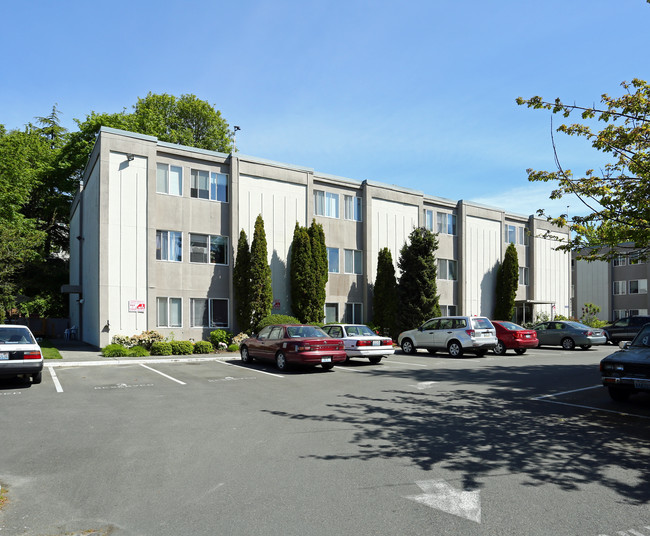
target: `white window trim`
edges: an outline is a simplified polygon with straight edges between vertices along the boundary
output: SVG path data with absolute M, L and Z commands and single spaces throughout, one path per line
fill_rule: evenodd
M 162 328 L 183 328 L 183 301 L 181 297 L 173 296 L 157 296 L 156 299 L 156 326 Z M 170 317 L 171 309 L 169 305 L 171 300 L 180 300 L 180 325 L 172 325 L 170 321 Z M 159 324 L 159 320 L 158 301 L 163 299 L 167 301 L 167 321 L 166 325 Z
M 228 236 L 212 234 L 196 233 L 189 233 L 189 240 L 188 244 L 190 251 L 189 262 L 192 264 L 206 264 L 216 266 L 229 266 L 229 257 L 230 241 Z M 197 236 L 207 237 L 207 262 L 199 261 L 192 261 L 192 235 Z M 221 263 L 211 262 L 210 258 L 212 238 L 224 238 L 226 242 L 225 247 L 226 248 L 225 255 L 225 263 Z

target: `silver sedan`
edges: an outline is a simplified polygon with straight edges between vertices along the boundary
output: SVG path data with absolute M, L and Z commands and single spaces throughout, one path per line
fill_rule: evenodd
M 559 345 L 568 350 L 572 350 L 577 346 L 583 349 L 588 349 L 593 345 L 605 344 L 607 339 L 602 329 L 596 329 L 574 321 L 550 321 L 540 323 L 534 327 L 539 341 L 539 346 L 546 345 Z

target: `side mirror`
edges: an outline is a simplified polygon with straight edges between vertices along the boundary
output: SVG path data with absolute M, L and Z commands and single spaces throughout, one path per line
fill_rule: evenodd
M 625 350 L 629 349 L 631 345 L 631 341 L 621 341 L 618 346 L 620 347 L 618 348 Z

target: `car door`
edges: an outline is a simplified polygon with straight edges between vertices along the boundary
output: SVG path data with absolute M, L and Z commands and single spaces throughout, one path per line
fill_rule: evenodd
M 561 322 L 550 322 L 549 325 L 549 331 L 550 339 L 549 344 L 554 345 L 560 345 L 562 340 L 567 336 L 571 336 L 570 329 L 568 326 Z
M 423 324 L 419 330 L 414 334 L 416 347 L 425 348 L 432 348 L 434 344 L 434 340 L 435 334 L 439 324 L 440 319 L 432 319 Z
M 453 328 L 455 323 L 454 319 L 448 318 L 443 318 L 439 320 L 439 321 L 434 332 L 433 337 L 433 347 L 437 349 L 446 349 L 449 340 L 454 334 Z
M 250 355 L 256 358 L 263 359 L 268 359 L 269 350 L 268 349 L 268 341 L 270 333 L 274 326 L 267 326 L 260 331 L 255 338 L 249 345 L 249 351 Z
M 547 345 L 555 343 L 550 342 L 552 339 L 550 331 L 549 323 L 545 322 L 536 326 L 535 328 L 540 345 L 545 344 Z

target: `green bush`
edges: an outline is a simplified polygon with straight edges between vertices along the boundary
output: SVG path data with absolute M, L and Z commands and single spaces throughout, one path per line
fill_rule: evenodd
M 129 352 L 127 348 L 119 344 L 110 344 L 102 349 L 102 355 L 105 357 L 124 357 L 128 356 L 128 352 Z
M 129 349 L 128 354 L 131 357 L 145 357 L 150 355 L 150 353 L 145 347 L 140 345 L 136 345 Z
M 196 354 L 207 354 L 213 352 L 214 348 L 211 342 L 207 341 L 200 340 L 195 343 L 193 352 Z
M 238 353 L 239 351 L 239 345 L 237 344 L 231 344 L 230 346 L 229 344 L 227 351 L 233 353 Z
M 170 343 L 163 341 L 157 341 L 152 344 L 151 349 L 151 355 L 163 356 L 167 356 L 172 355 L 172 347 Z
M 272 314 L 263 318 L 255 328 L 256 333 L 265 327 L 269 325 L 276 324 L 302 324 L 297 318 L 286 315 Z
M 170 342 L 173 355 L 191 355 L 193 352 L 194 346 L 191 341 L 178 341 L 174 340 Z
M 210 333 L 210 341 L 215 349 L 219 347 L 219 343 L 223 343 L 227 345 L 231 342 L 233 336 L 230 332 L 221 329 L 217 329 Z

